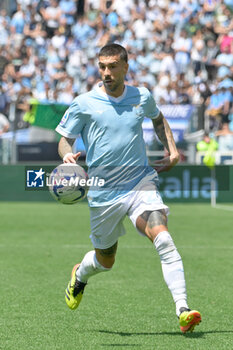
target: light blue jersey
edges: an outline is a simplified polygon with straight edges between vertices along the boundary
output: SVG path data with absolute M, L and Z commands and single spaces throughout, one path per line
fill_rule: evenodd
M 99 85 L 96 85 L 93 90 L 76 97 L 64 115 L 59 125 L 57 126 L 56 131 L 67 138 L 75 138 L 81 133 L 82 138 L 86 149 L 86 160 L 89 178 L 94 176 L 105 180 L 105 184 L 100 190 L 90 188 L 88 194 L 89 205 L 93 207 L 111 204 L 130 191 L 148 174 L 154 174 L 155 180 L 157 179 L 157 174 L 152 168 L 148 166 L 145 143 L 143 137 L 142 123 L 145 116 L 154 119 L 158 117 L 160 112 L 151 94 L 146 88 L 142 87 L 138 88 L 125 85 L 124 94 L 117 98 L 112 97 L 106 94 L 101 90 Z

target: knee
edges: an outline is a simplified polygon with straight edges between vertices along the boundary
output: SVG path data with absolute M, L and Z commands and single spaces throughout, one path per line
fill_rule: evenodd
M 147 226 L 145 230 L 145 233 L 148 238 L 153 242 L 156 238 L 161 232 L 165 232 L 166 229 L 167 231 L 167 227 L 164 225 L 159 225 L 151 228 Z

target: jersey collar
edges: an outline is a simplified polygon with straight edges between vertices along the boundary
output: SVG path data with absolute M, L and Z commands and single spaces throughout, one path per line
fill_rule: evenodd
M 123 100 L 127 93 L 127 86 L 126 84 L 123 92 L 123 94 L 118 97 L 114 97 L 109 95 L 106 93 L 101 89 L 100 88 L 103 84 L 104 83 L 101 82 L 97 83 L 96 88 L 97 92 L 109 100 L 117 103 L 121 102 Z

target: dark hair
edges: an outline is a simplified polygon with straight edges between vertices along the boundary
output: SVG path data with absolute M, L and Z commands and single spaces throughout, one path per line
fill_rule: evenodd
M 110 43 L 101 48 L 100 53 L 99 51 L 98 57 L 103 56 L 113 56 L 120 55 L 120 58 L 126 62 L 127 64 L 128 60 L 128 56 L 127 52 L 125 48 L 118 44 L 112 43 Z

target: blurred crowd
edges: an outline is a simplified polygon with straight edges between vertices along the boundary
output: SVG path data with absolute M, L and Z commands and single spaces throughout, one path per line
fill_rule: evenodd
M 233 0 L 72 0 L 17 0 L 9 15 L 3 7 L 0 12 L 0 113 L 7 116 L 9 112 L 9 105 L 12 100 L 16 101 L 18 110 L 21 110 L 23 115 L 31 98 L 44 102 L 54 102 L 70 104 L 73 98 L 79 94 L 90 90 L 99 78 L 96 61 L 96 55 L 100 48 L 109 42 L 116 42 L 125 46 L 129 53 L 129 71 L 127 78 L 129 84 L 146 86 L 153 94 L 158 104 L 196 104 L 205 105 L 205 116 L 209 122 L 205 124 L 209 131 L 218 131 L 225 123 L 233 130 L 233 15 Z M 22 118 L 18 123 L 18 128 L 23 127 L 24 122 Z

